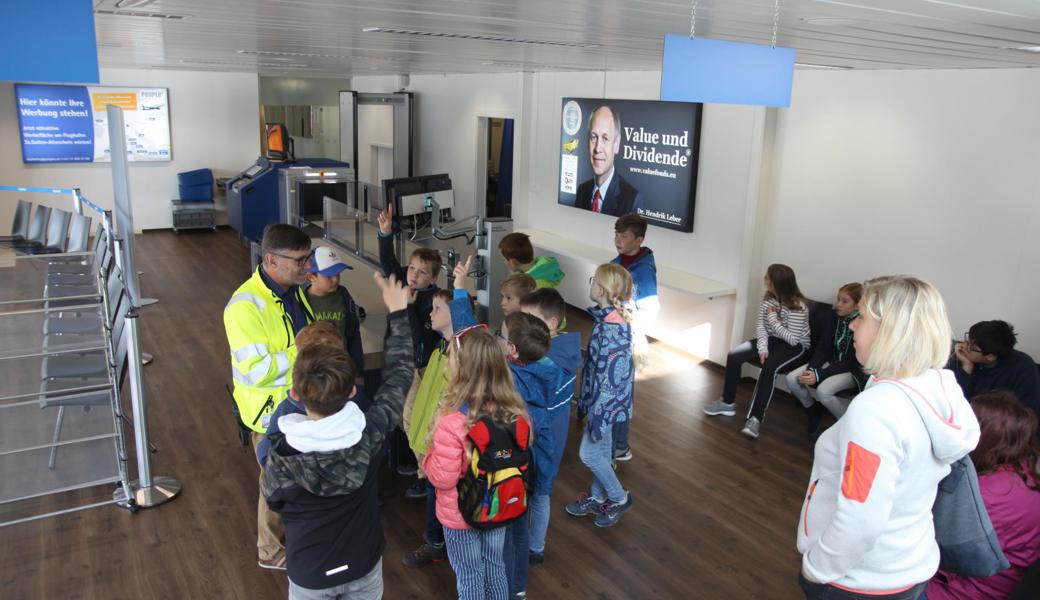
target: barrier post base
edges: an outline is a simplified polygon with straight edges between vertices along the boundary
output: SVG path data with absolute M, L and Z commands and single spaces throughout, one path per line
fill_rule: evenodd
M 176 497 L 182 490 L 182 484 L 175 478 L 162 476 L 157 476 L 152 478 L 152 486 L 145 488 L 140 487 L 139 480 L 134 480 L 129 484 L 133 497 L 128 499 L 121 486 L 113 492 L 113 501 L 122 508 L 126 508 L 134 512 L 141 508 L 150 508 L 164 503 Z

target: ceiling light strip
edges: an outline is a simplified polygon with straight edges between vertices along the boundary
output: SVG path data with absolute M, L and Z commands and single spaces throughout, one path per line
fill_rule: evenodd
M 598 44 L 589 44 L 542 40 L 531 40 L 519 38 L 445 32 L 438 32 L 377 27 L 366 27 L 361 30 L 366 33 L 382 33 L 431 37 L 510 43 L 515 43 L 574 48 L 598 48 Z
M 132 17 L 153 18 L 167 20 L 184 20 L 192 17 L 191 15 L 173 14 L 144 11 L 126 10 L 97 9 L 93 12 L 97 15 L 108 16 L 119 16 Z

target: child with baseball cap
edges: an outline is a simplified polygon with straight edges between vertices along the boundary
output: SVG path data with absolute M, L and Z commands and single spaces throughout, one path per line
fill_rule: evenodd
M 357 376 L 356 384 L 363 385 L 364 363 L 364 355 L 360 331 L 360 321 L 359 308 L 347 289 L 340 284 L 340 274 L 347 269 L 352 269 L 333 248 L 326 246 L 317 246 L 314 251 L 308 276 L 309 286 L 304 290 L 314 314 L 315 321 L 331 321 L 344 338 L 344 347 L 354 363 Z

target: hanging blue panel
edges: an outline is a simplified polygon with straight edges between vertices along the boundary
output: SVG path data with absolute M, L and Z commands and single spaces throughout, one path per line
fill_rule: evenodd
M 5 29 L 0 41 L 0 81 L 18 81 L 52 83 L 100 83 L 92 0 L 51 0 L 45 3 L 38 0 L 1 0 L 0 5 L 0 21 Z
M 711 39 L 678 35 L 665 35 L 663 56 L 660 99 L 668 101 L 762 105 L 773 107 L 789 107 L 791 95 L 795 57 L 795 49 Z

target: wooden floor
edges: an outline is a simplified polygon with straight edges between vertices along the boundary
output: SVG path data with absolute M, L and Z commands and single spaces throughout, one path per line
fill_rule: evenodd
M 248 252 L 230 229 L 217 232 L 150 232 L 138 237 L 137 250 L 144 294 L 162 300 L 141 314 L 142 346 L 157 357 L 145 370 L 151 439 L 159 451 L 153 455 L 153 474 L 177 477 L 185 488 L 180 497 L 168 504 L 135 514 L 110 506 L 0 529 L 0 598 L 232 598 L 256 600 L 285 598 L 287 577 L 256 567 L 257 466 L 250 450 L 238 445 L 224 387 L 231 372 L 220 313 L 231 293 L 248 275 Z M 566 516 L 563 505 L 589 486 L 590 475 L 578 458 L 579 428 L 572 427 L 567 452 L 553 496 L 546 564 L 531 571 L 528 595 L 531 599 L 648 598 L 801 598 L 796 581 L 800 561 L 794 546 L 798 513 L 812 458 L 800 407 L 787 395 L 776 396 L 758 442 L 740 436 L 741 417 L 705 417 L 700 406 L 721 394 L 722 371 L 655 344 L 652 367 L 640 376 L 631 439 L 635 459 L 619 466 L 619 478 L 635 497 L 635 507 L 613 528 L 599 529 L 589 520 Z M 383 476 L 386 599 L 454 597 L 454 577 L 447 562 L 418 569 L 404 567 L 400 557 L 420 542 L 425 504 L 402 496 L 409 479 L 387 472 Z M 52 509 L 58 498 L 0 509 L 1 521 L 27 510 Z M 68 495 L 59 502 L 81 503 L 111 496 L 108 488 Z M 753 384 L 741 383 L 737 409 L 745 409 Z M 577 313 L 569 320 L 587 328 Z

